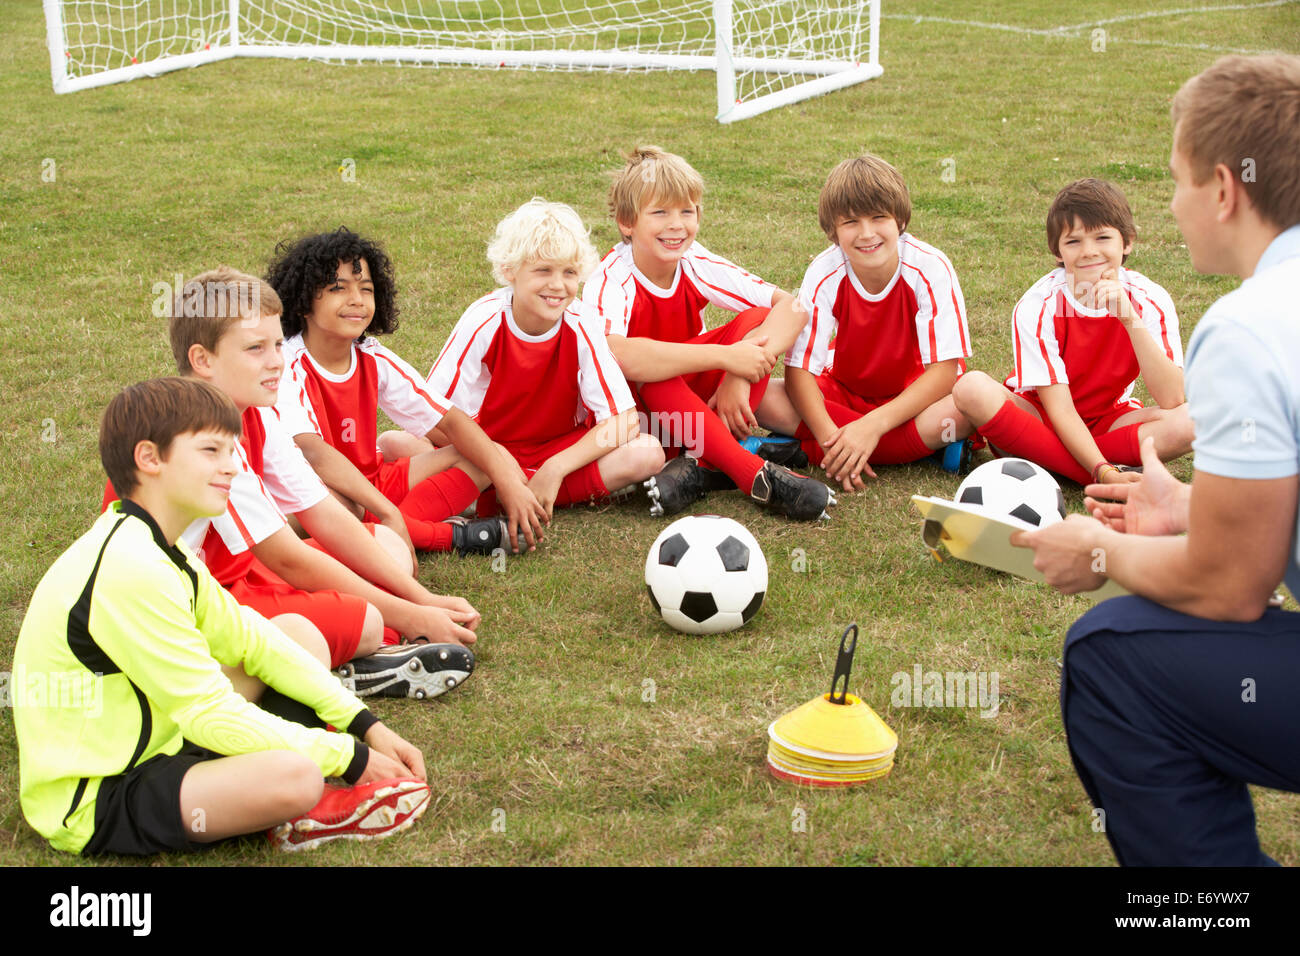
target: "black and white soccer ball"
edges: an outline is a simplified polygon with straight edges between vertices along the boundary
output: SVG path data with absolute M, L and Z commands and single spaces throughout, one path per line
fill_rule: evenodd
M 961 484 L 954 500 L 959 503 L 981 506 L 996 515 L 1016 518 L 1033 527 L 1042 527 L 1063 520 L 1066 513 L 1063 495 L 1057 482 L 1045 469 L 1027 460 L 1016 458 L 1002 458 L 985 463 L 974 469 Z
M 768 565 L 756 540 L 744 526 L 729 518 L 709 514 L 680 518 L 662 531 L 650 549 L 645 565 L 645 578 L 650 600 L 666 622 L 675 629 L 689 634 L 712 634 L 734 630 L 750 620 L 761 607 L 767 587 Z

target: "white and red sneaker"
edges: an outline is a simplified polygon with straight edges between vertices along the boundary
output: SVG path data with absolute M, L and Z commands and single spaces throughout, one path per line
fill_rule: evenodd
M 409 828 L 423 813 L 430 802 L 431 790 L 426 782 L 413 778 L 395 778 L 353 786 L 326 784 L 322 800 L 308 813 L 273 828 L 267 832 L 268 839 L 279 849 L 293 851 L 310 848 L 337 839 L 364 840 L 385 838 Z

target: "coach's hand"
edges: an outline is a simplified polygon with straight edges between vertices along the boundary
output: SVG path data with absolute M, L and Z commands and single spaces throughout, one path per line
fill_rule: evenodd
M 1030 547 L 1035 551 L 1034 567 L 1042 573 L 1049 584 L 1067 594 L 1094 590 L 1105 584 L 1106 576 L 1093 569 L 1099 566 L 1104 567 L 1104 549 L 1099 547 L 1104 525 L 1096 519 L 1072 513 L 1065 520 L 1034 531 L 1019 531 L 1012 534 L 1010 542 L 1014 547 Z
M 1085 508 L 1096 518 L 1117 532 L 1147 535 L 1179 534 L 1187 530 L 1189 518 L 1190 487 L 1175 479 L 1155 452 L 1155 438 L 1149 437 L 1142 442 L 1141 449 L 1143 472 L 1134 483 L 1118 484 L 1090 484 L 1085 489 Z
M 388 728 L 380 721 L 370 727 L 363 738 L 370 750 L 369 759 L 359 782 L 364 783 L 400 777 L 413 777 L 427 781 L 427 773 L 421 751 Z

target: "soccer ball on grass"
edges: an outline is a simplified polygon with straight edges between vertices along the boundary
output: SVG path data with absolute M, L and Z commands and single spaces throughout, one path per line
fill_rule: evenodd
M 689 634 L 711 634 L 734 630 L 750 620 L 761 607 L 767 586 L 767 562 L 756 540 L 741 524 L 729 518 L 711 515 L 682 517 L 665 528 L 652 545 L 646 560 L 645 579 L 651 602 L 671 627 Z
M 1064 499 L 1059 485 L 1047 471 L 1034 463 L 1018 458 L 1003 458 L 987 462 L 974 469 L 961 484 L 954 500 L 959 503 L 981 506 L 994 515 L 1014 517 L 1033 527 L 1042 527 L 1063 520 L 1066 514 Z

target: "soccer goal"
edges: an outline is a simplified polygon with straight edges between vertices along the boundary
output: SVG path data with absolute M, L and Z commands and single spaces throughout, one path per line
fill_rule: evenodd
M 719 122 L 727 123 L 880 76 L 878 60 L 879 0 L 173 0 L 44 0 L 54 92 L 61 94 L 241 56 L 313 59 L 338 62 L 384 61 L 406 65 L 457 65 L 490 68 L 624 71 L 658 69 L 716 70 Z

